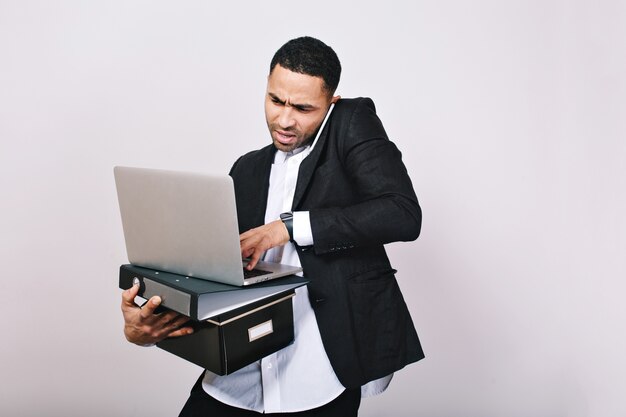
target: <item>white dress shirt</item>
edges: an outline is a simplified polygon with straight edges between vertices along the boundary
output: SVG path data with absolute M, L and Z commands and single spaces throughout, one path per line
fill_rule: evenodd
M 227 376 L 219 376 L 207 370 L 203 382 L 203 388 L 207 393 L 223 403 L 236 407 L 267 413 L 286 412 L 297 412 L 316 408 L 328 403 L 341 394 L 345 389 L 335 375 L 323 345 L 314 313 L 309 302 L 307 286 L 297 289 L 293 301 L 294 323 L 294 343 L 274 353 Z M 266 224 L 279 218 L 280 213 L 291 211 L 300 163 L 310 152 L 315 144 L 311 146 L 303 147 L 288 153 L 277 151 L 271 171 L 268 199 L 265 218 Z M 309 212 L 294 212 L 294 223 L 293 227 L 294 239 L 301 246 L 314 244 L 309 219 Z M 273 248 L 266 252 L 263 260 L 297 266 L 301 266 L 294 244 L 290 242 L 284 246 Z M 362 387 L 362 396 L 375 395 L 384 391 L 390 382 L 392 375 L 372 382 Z

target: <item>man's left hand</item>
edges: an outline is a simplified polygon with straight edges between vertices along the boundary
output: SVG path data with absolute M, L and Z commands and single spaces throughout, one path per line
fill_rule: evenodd
M 240 239 L 241 253 L 243 258 L 251 258 L 246 268 L 250 270 L 254 268 L 264 252 L 272 248 L 286 244 L 289 240 L 289 234 L 285 225 L 280 219 L 250 230 L 240 235 Z

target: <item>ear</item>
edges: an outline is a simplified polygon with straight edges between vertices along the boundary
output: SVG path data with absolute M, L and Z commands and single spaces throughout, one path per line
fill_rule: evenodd
M 331 104 L 336 104 L 341 98 L 341 96 L 339 95 L 335 96 L 333 96 L 331 100 Z

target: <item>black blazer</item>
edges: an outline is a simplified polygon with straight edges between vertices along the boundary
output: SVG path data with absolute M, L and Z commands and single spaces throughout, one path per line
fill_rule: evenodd
M 369 98 L 341 99 L 336 105 L 314 149 L 301 164 L 292 209 L 296 211 L 309 211 L 314 242 L 313 247 L 296 247 L 306 277 L 311 281 L 308 286 L 310 301 L 315 313 L 325 349 L 338 379 L 345 387 L 353 388 L 389 374 L 424 357 L 418 338 L 383 245 L 390 242 L 415 240 L 419 235 L 421 223 L 421 210 L 399 150 L 388 138 L 375 111 L 374 103 Z M 250 152 L 237 160 L 229 173 L 234 179 L 240 232 L 264 224 L 271 167 L 276 149 L 271 144 L 257 151 Z

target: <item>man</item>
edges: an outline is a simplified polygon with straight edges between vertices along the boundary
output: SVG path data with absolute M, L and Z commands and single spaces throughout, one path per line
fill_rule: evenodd
M 361 396 L 377 394 L 385 390 L 396 370 L 423 358 L 422 349 L 383 246 L 389 242 L 415 240 L 420 233 L 421 211 L 399 151 L 387 137 L 370 99 L 342 99 L 334 94 L 340 78 L 341 67 L 334 50 L 315 38 L 302 37 L 288 42 L 276 52 L 270 66 L 265 103 L 265 113 L 273 144 L 243 156 L 234 164 L 230 172 L 235 184 L 242 256 L 251 258 L 248 268 L 253 268 L 260 258 L 301 266 L 310 284 L 297 290 L 294 305 L 295 340 L 293 344 L 228 376 L 218 376 L 206 371 L 194 387 L 180 416 L 247 416 L 259 413 L 291 413 L 304 416 L 357 416 Z M 182 336 L 192 331 L 185 324 L 186 318 L 172 313 L 152 314 L 161 301 L 155 296 L 142 310 L 133 304 L 138 288 L 124 292 L 122 305 L 125 321 L 125 334 L 129 341 L 142 345 L 154 343 L 166 337 Z

